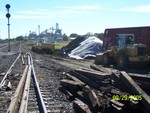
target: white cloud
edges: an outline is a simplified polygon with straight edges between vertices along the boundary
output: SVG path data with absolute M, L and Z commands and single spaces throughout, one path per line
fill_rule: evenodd
M 13 16 L 12 14 L 12 18 L 17 19 L 46 19 L 51 18 L 55 16 L 55 13 L 50 11 L 47 9 L 34 9 L 32 10 L 27 10 L 17 11 Z
M 40 19 L 51 18 L 48 16 L 42 16 L 38 15 L 40 16 L 36 15 L 15 15 L 11 18 L 18 19 Z
M 11 17 L 13 19 L 43 19 L 56 18 L 69 17 L 83 15 L 88 15 L 94 13 L 96 9 L 97 10 L 100 9 L 99 5 L 85 5 L 81 6 L 72 6 L 64 7 L 60 6 L 56 7 L 55 11 L 53 8 L 53 10 L 43 9 L 39 9 L 23 10 L 14 12 Z M 0 18 L 5 18 L 5 14 L 1 14 L 0 12 Z
M 98 5 L 87 5 L 83 6 L 72 6 L 66 7 L 62 7 L 60 8 L 66 9 L 79 10 L 96 10 L 100 8 Z
M 122 8 L 121 11 L 126 11 L 137 12 L 141 12 L 150 13 L 150 5 L 145 5 L 147 6 L 141 6 L 129 8 Z
M 50 12 L 46 9 L 35 9 L 33 10 L 29 10 L 19 11 L 16 13 L 27 15 L 45 15 L 49 13 Z
M 100 9 L 99 5 L 85 5 L 81 6 L 74 6 L 62 7 L 60 6 L 56 7 L 62 9 L 60 13 L 62 16 L 71 16 L 82 15 L 87 14 L 85 15 L 92 14 L 94 12 L 96 11 L 94 10 L 99 10 Z

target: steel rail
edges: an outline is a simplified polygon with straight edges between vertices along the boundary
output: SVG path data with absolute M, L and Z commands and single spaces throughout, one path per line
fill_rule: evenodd
M 32 74 L 34 84 L 35 90 L 37 93 L 36 93 L 39 107 L 40 113 L 47 113 L 47 110 L 42 96 L 38 82 L 36 76 L 33 64 L 33 60 L 31 54 L 30 55 L 31 60 Z
M 29 70 L 28 68 L 27 76 L 24 88 L 21 102 L 20 106 L 19 113 L 27 113 L 27 109 L 28 99 L 30 86 L 31 74 L 31 65 L 29 65 Z
M 8 47 L 7 43 L 2 46 L 0 46 L 0 50 L 4 50 L 3 49 Z M 11 45 L 15 44 L 16 43 L 12 43 Z
M 15 93 L 12 101 L 7 111 L 7 113 L 15 113 L 16 111 L 16 107 L 17 109 L 16 104 L 17 106 L 16 102 L 17 104 L 19 99 L 19 101 L 21 100 L 20 104 L 19 111 L 18 113 L 26 113 L 27 111 L 28 100 L 30 87 L 30 83 L 31 77 L 32 77 L 34 85 L 34 86 L 36 93 L 37 100 L 39 111 L 41 113 L 47 113 L 47 110 L 42 96 L 38 82 L 36 76 L 33 64 L 33 60 L 31 55 L 30 53 L 25 46 L 26 45 L 23 45 L 27 52 L 27 61 L 28 71 L 27 69 L 25 70 L 27 71 L 25 75 L 24 73 L 24 77 L 26 74 L 25 80 L 24 81 L 25 81 L 23 87 L 24 87 L 23 90 L 21 87 L 22 85 L 20 82 Z M 23 95 L 21 97 L 17 95 L 20 95 L 18 94 L 19 92 Z M 23 83 L 23 81 L 24 80 L 19 81 Z M 18 90 L 21 90 L 22 89 L 22 91 L 22 92 Z M 22 54 L 18 55 L 21 56 L 21 55 Z
M 6 81 L 8 74 L 10 74 L 12 70 L 12 68 L 13 68 L 15 64 L 18 60 L 20 58 L 21 54 L 19 53 L 18 57 L 16 59 L 8 70 L 1 81 L 0 85 L 0 89 L 3 87 Z
M 19 106 L 15 106 L 19 104 L 23 89 L 25 83 L 26 77 L 28 70 L 29 66 L 27 64 L 24 70 L 23 74 L 18 86 L 17 87 L 17 88 L 14 95 L 11 99 L 11 100 L 10 104 L 6 113 L 16 113 L 17 111 L 17 107 Z
M 6 45 L 2 47 L 0 47 L 0 50 L 2 50 L 7 47 Z

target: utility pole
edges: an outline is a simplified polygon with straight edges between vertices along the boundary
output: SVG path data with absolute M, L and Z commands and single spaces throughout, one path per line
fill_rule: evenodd
M 38 40 L 40 37 L 40 25 L 38 25 L 38 33 L 37 42 L 37 46 L 39 44 Z
M 9 53 L 10 51 L 10 25 L 9 18 L 12 16 L 9 14 L 9 10 L 10 6 L 9 4 L 5 4 L 7 5 L 5 6 L 7 10 L 7 12 L 6 16 L 8 19 L 8 25 L 7 23 L 8 27 L 8 42 L 9 40 L 8 49 Z
M 38 30 L 40 36 L 40 25 L 38 25 Z

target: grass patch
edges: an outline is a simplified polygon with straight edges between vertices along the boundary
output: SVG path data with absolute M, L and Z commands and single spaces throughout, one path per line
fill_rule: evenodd
M 69 41 L 64 41 L 62 42 L 57 42 L 53 43 L 55 44 L 55 49 L 59 50 L 64 46 L 68 45 Z
M 28 45 L 35 45 L 36 43 L 37 42 L 33 40 L 32 40 L 25 41 L 25 44 Z

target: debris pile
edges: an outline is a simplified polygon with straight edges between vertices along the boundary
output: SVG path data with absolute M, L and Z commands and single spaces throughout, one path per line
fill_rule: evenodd
M 93 36 L 78 36 L 78 37 L 70 42 L 67 46 L 63 48 L 63 52 L 67 54 L 68 54 L 69 57 L 77 59 L 84 59 L 90 57 L 96 57 L 96 54 L 100 53 L 102 50 L 102 46 L 103 42 L 99 39 Z
M 74 108 L 76 112 L 95 113 L 99 112 L 108 113 L 128 113 L 126 112 L 134 113 L 138 112 L 147 113 L 149 112 L 149 105 L 150 107 L 149 100 L 150 100 L 145 92 L 141 89 L 138 86 L 127 73 L 123 72 L 116 74 L 109 72 L 103 72 L 97 71 L 90 69 L 76 69 L 64 74 L 67 76 L 61 80 L 60 81 L 61 86 L 61 90 L 66 96 L 69 100 L 73 101 Z

